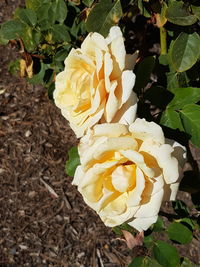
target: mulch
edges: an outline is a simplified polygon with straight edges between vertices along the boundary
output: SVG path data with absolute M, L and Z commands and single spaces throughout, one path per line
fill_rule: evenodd
M 59 266 L 102 266 L 108 267 L 127 266 L 133 256 L 144 255 L 145 251 L 141 246 L 129 251 L 124 241 L 117 238 L 110 228 L 105 227 L 95 212 L 86 206 L 76 188 L 71 185 L 72 178 L 67 176 L 64 171 L 64 166 L 67 159 L 67 152 L 69 148 L 77 144 L 77 140 L 69 126 L 52 101 L 48 99 L 47 93 L 45 88 L 28 84 L 25 79 L 21 79 L 13 76 L 7 70 L 8 63 L 17 57 L 17 49 L 9 45 L 5 47 L 0 45 L 0 58 L 1 62 L 0 73 L 0 170 L 0 266 Z M 23 1 L 10 1 L 0 2 L 0 22 L 7 20 L 11 15 L 13 10 Z M 200 242 L 196 241 L 185 249 L 181 249 L 182 255 L 186 255 L 200 265 L 200 257 L 197 252 Z M 183 198 L 190 201 L 188 193 Z

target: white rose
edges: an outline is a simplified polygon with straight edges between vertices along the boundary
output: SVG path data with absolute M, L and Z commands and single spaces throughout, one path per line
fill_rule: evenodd
M 86 130 L 99 122 L 118 122 L 128 124 L 132 123 L 135 118 L 137 106 L 137 98 L 135 94 L 132 90 L 135 82 L 135 76 L 132 70 L 136 61 L 137 53 L 130 55 L 126 55 L 122 33 L 119 27 L 115 26 L 110 29 L 109 37 L 105 38 L 97 33 L 90 33 L 83 42 L 80 49 L 72 49 L 65 61 L 65 67 L 64 71 L 58 74 L 56 78 L 54 96 L 55 104 L 60 108 L 63 115 L 69 122 L 77 137 L 83 136 Z
M 79 191 L 82 195 L 86 203 L 98 213 L 105 225 L 112 227 L 126 222 L 139 231 L 148 229 L 152 224 L 156 222 L 162 201 L 175 199 L 182 173 L 182 168 L 186 157 L 185 148 L 176 142 L 170 141 L 165 140 L 161 127 L 153 122 L 148 122 L 144 119 L 137 119 L 129 127 L 125 125 L 116 123 L 95 125 L 93 129 L 88 132 L 81 140 L 79 146 L 79 151 L 81 163 L 76 170 L 73 184 L 77 185 Z

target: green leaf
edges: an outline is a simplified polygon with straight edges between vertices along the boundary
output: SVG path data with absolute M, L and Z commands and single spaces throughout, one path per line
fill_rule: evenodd
M 20 60 L 18 59 L 10 62 L 9 62 L 8 66 L 8 70 L 12 75 L 17 76 L 18 76 L 20 69 Z
M 193 237 L 193 235 L 192 233 L 187 227 L 180 223 L 174 222 L 170 224 L 166 231 L 169 238 L 174 241 L 179 242 L 181 244 L 186 244 L 191 242 Z
M 43 31 L 49 30 L 51 28 L 51 24 L 50 23 L 47 19 L 44 19 L 39 22 L 40 30 Z
M 34 10 L 34 11 L 37 10 L 37 9 L 41 3 L 41 0 L 25 0 L 26 8 L 28 8 Z
M 178 222 L 180 222 L 184 225 L 185 225 L 190 229 L 194 230 L 195 228 L 195 224 L 193 220 L 189 218 L 182 218 L 184 219 L 180 219 L 180 221 Z
M 197 61 L 200 54 L 200 47 L 199 42 L 200 44 L 200 38 L 198 34 L 196 33 L 190 34 L 184 33 L 182 32 L 178 37 L 173 44 L 170 55 L 171 57 L 172 63 L 174 67 L 178 72 L 182 72 L 187 70 L 191 68 L 196 62 Z
M 173 91 L 174 88 L 178 88 L 179 86 L 178 73 L 171 71 L 173 72 L 170 72 L 166 73 L 167 79 L 167 88 L 169 91 Z
M 161 267 L 161 266 L 156 260 L 146 256 L 147 257 L 138 257 L 134 258 L 132 262 L 127 266 L 129 267 Z
M 151 249 L 154 243 L 154 241 L 151 235 L 147 236 L 144 236 L 144 244 L 147 249 Z
M 55 56 L 54 59 L 56 61 L 64 61 L 69 53 L 69 50 L 71 47 L 71 45 L 69 45 L 69 49 L 63 49 L 58 51 Z
M 160 55 L 158 59 L 159 59 L 159 62 L 160 64 L 165 66 L 169 64 L 168 59 L 168 55 Z
M 200 20 L 200 6 L 190 6 L 192 7 L 192 11 L 195 16 Z
M 180 120 L 179 112 L 178 114 L 175 110 L 168 108 L 162 113 L 162 114 L 161 118 L 160 123 L 161 124 L 168 127 L 172 129 L 179 129 L 180 131 L 184 131 L 184 129 L 182 125 L 181 118 Z
M 0 45 L 4 45 L 8 44 L 9 40 L 4 38 L 2 32 L 0 28 Z
M 55 24 L 57 25 L 53 25 L 52 30 L 53 36 L 53 40 L 54 38 L 55 42 L 64 42 L 62 41 L 70 42 L 71 39 L 69 34 L 67 26 L 63 25 Z
M 67 16 L 67 6 L 64 1 L 65 0 L 54 0 L 56 1 L 52 3 L 49 10 L 49 15 L 51 19 L 52 22 L 59 21 L 57 22 L 63 23 L 65 20 Z
M 84 5 L 85 4 L 87 7 L 91 7 L 94 2 L 94 0 L 84 0 L 82 1 Z
M 113 2 L 109 0 L 101 0 L 100 3 L 96 4 L 92 10 L 91 11 L 87 19 L 86 24 L 86 28 L 88 32 L 98 32 L 104 36 L 105 37 L 106 37 L 108 33 L 110 28 L 118 23 L 123 14 L 122 15 L 122 10 L 120 0 L 117 0 Z
M 69 159 L 66 163 L 65 168 L 65 170 L 68 175 L 73 177 L 76 169 L 79 164 L 80 164 L 80 160 L 77 147 L 73 147 L 68 151 Z
M 183 262 L 181 263 L 181 267 L 199 267 L 197 265 L 192 262 L 187 258 L 184 258 Z
M 200 106 L 199 106 L 195 104 L 188 104 L 190 105 L 186 105 L 180 112 L 183 125 L 186 132 L 187 133 L 191 135 L 191 140 L 193 144 L 199 147 L 200 147 Z
M 169 244 L 163 241 L 158 240 L 155 244 L 153 248 L 153 253 L 155 258 L 162 266 L 167 267 L 177 267 L 179 266 L 180 258 L 178 253 L 176 249 L 176 248 Z
M 196 16 L 189 13 L 188 9 L 184 4 L 182 1 L 172 1 L 170 5 L 166 11 L 166 17 L 168 20 L 169 21 L 175 24 L 183 26 L 186 26 L 194 24 L 197 20 L 197 18 Z
M 159 216 L 156 222 L 153 226 L 153 227 L 152 231 L 157 232 L 163 231 L 165 228 L 164 223 L 161 217 Z
M 21 21 L 30 26 L 35 26 L 37 22 L 37 16 L 35 12 L 36 11 L 34 11 L 30 9 L 21 9 L 18 14 L 19 17 Z
M 23 23 L 18 20 L 11 20 L 2 24 L 1 29 L 1 33 L 3 38 L 8 40 L 17 39 L 21 36 L 24 30 L 25 26 Z
M 117 235 L 119 236 L 123 235 L 123 234 L 119 226 L 116 226 L 112 228 L 113 232 Z
M 181 217 L 185 217 L 189 216 L 189 211 L 187 206 L 184 202 L 180 200 L 175 200 L 177 201 L 173 201 L 172 204 L 174 211 Z
M 145 58 L 144 58 L 139 64 L 136 70 L 136 80 L 134 88 L 134 91 L 139 92 L 146 86 L 150 79 L 150 76 L 154 68 L 155 64 L 155 58 L 154 56 L 150 56 Z
M 49 3 L 49 0 L 25 0 L 26 8 L 36 11 L 38 11 L 36 10 L 40 7 L 39 6 L 45 3 Z
M 23 33 L 22 37 L 25 47 L 28 52 L 32 52 L 36 50 L 36 48 L 40 41 L 41 35 L 41 33 L 34 30 L 32 28 L 27 26 Z
M 142 15 L 148 18 L 152 17 L 151 16 L 150 12 L 146 9 L 144 4 L 143 1 L 144 0 L 138 0 L 138 7 L 140 10 Z
M 184 88 L 175 88 L 174 87 L 173 92 L 175 95 L 171 102 L 168 105 L 169 108 L 173 108 L 178 109 L 182 108 L 186 105 L 192 103 L 198 103 L 196 102 L 200 101 L 200 88 L 191 87 L 188 87 Z
M 37 12 L 37 16 L 39 23 L 44 20 L 50 21 L 48 20 L 50 20 L 49 16 L 49 12 L 50 4 L 43 4 L 38 8 Z

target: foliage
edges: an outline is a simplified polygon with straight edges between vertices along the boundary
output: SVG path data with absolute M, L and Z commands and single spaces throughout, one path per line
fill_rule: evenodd
M 189 139 L 195 146 L 200 147 L 200 45 L 200 7 L 199 0 L 113 0 L 82 0 L 77 1 L 51 0 L 25 0 L 25 8 L 17 8 L 12 19 L 3 23 L 0 28 L 0 44 L 6 45 L 10 42 L 18 45 L 22 58 L 9 64 L 9 69 L 14 74 L 20 69 L 21 76 L 26 76 L 29 82 L 33 84 L 41 84 L 47 88 L 49 97 L 52 98 L 54 87 L 55 75 L 64 69 L 64 61 L 71 49 L 79 47 L 88 32 L 95 31 L 106 36 L 111 26 L 119 24 L 124 33 L 127 51 L 132 53 L 139 49 L 138 61 L 134 70 L 136 74 L 136 81 L 134 89 L 139 98 L 138 109 L 138 116 L 154 121 L 163 126 L 166 136 L 177 140 L 187 146 Z M 135 258 L 129 266 L 195 266 L 189 259 L 180 257 L 172 242 L 182 244 L 189 243 L 199 228 L 199 217 L 191 214 L 187 206 L 182 201 L 177 201 L 172 204 L 177 215 L 170 217 L 171 223 L 167 226 L 160 216 L 151 230 L 145 233 L 144 243 L 149 252 L 148 256 Z M 158 31 L 160 40 L 160 51 L 151 52 L 145 48 L 150 34 L 146 25 L 150 25 Z M 69 152 L 69 159 L 66 164 L 66 173 L 73 177 L 76 167 L 80 163 L 76 148 L 72 148 Z M 199 199 L 200 188 L 196 188 L 192 195 L 192 199 L 197 210 L 200 206 Z M 122 225 L 114 229 L 115 233 L 121 235 L 123 230 L 134 232 L 126 225 Z M 161 233 L 169 239 L 169 243 L 158 240 L 155 233 Z M 145 21 L 145 31 L 140 27 L 140 21 Z M 138 35 L 137 42 L 133 43 L 131 38 Z M 194 184 L 199 184 L 197 178 L 193 175 Z M 135 30 L 134 36 L 130 36 L 130 32 Z

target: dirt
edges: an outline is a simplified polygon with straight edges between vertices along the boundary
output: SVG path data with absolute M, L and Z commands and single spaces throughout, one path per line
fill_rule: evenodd
M 28 84 L 25 79 L 12 76 L 7 69 L 8 63 L 17 57 L 17 51 L 15 47 L 9 45 L 0 47 L 0 58 L 1 62 L 0 71 L 0 189 L 0 266 L 59 266 L 103 266 L 108 267 L 127 266 L 133 256 L 143 255 L 145 250 L 141 247 L 129 250 L 124 241 L 118 239 L 110 228 L 105 227 L 95 212 L 86 206 L 76 188 L 71 185 L 72 178 L 67 176 L 64 171 L 64 166 L 67 159 L 67 152 L 69 148 L 77 144 L 77 140 L 67 123 L 53 103 L 48 97 L 45 88 Z M 21 0 L 15 1 L 8 0 L 0 2 L 0 23 L 10 18 L 13 11 L 20 4 L 24 4 Z M 200 264 L 200 259 L 198 252 L 200 241 L 195 239 L 192 245 L 180 248 L 181 254 L 189 257 L 195 262 Z M 190 194 L 179 195 L 186 201 L 190 201 Z

